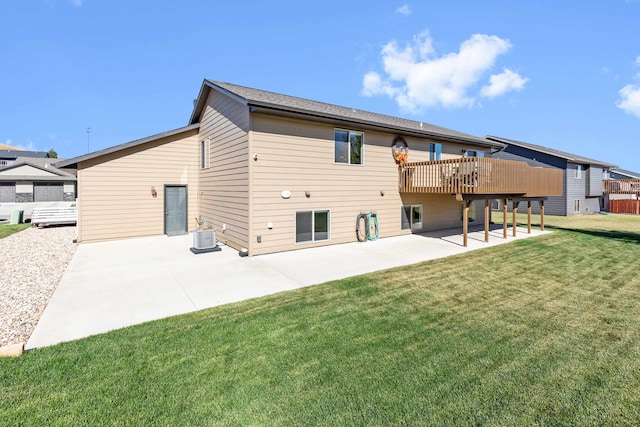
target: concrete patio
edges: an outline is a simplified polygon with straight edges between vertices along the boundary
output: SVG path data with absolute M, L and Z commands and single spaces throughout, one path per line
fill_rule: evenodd
M 448 256 L 548 233 L 535 230 L 527 235 L 527 229 L 518 227 L 515 239 L 509 227 L 508 239 L 503 239 L 502 228 L 490 231 L 489 243 L 484 242 L 484 231 L 471 231 L 467 248 L 462 245 L 463 236 L 458 229 L 426 234 L 418 234 L 381 239 L 364 243 L 350 243 L 251 257 L 239 257 L 237 251 L 223 246 L 222 251 L 195 255 L 189 249 L 192 245 L 192 235 L 173 237 L 159 236 L 79 245 L 73 258 L 25 348 L 32 349 L 69 341 L 145 322 L 357 275 Z

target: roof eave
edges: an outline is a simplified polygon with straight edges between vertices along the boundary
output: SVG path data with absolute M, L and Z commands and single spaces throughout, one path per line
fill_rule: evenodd
M 143 138 L 118 145 L 94 152 L 79 156 L 66 160 L 60 162 L 54 163 L 54 167 L 59 168 L 77 168 L 77 164 L 80 162 L 93 159 L 104 155 L 113 153 L 160 139 L 173 136 L 181 133 L 190 131 L 199 128 L 200 124 L 196 123 L 191 125 L 175 129 Z
M 380 124 L 379 122 L 347 117 L 348 116 L 326 113 L 321 113 L 287 106 L 285 109 L 280 105 L 252 100 L 246 100 L 252 112 L 278 113 L 278 115 L 284 115 L 310 117 L 321 119 L 364 125 L 374 128 L 409 133 L 417 136 L 426 137 L 439 140 L 453 141 L 491 148 L 502 148 L 507 145 L 493 141 L 491 142 L 485 141 L 481 138 L 467 138 L 460 136 L 445 134 L 414 128 L 384 124 Z

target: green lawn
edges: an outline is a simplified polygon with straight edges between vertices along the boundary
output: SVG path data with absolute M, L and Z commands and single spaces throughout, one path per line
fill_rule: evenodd
M 32 225 L 30 224 L 11 224 L 5 223 L 7 224 L 0 224 L 0 239 L 1 239 L 10 235 L 28 228 Z
M 502 425 L 638 425 L 640 421 L 640 285 L 636 266 L 640 255 L 640 218 L 609 215 L 568 219 L 545 218 L 555 233 L 444 259 L 353 278 L 155 322 L 28 353 L 16 359 L 0 359 L 0 425 Z

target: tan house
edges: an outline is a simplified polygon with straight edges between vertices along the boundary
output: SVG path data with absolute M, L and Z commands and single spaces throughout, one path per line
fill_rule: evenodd
M 543 201 L 546 196 L 561 194 L 562 178 L 552 171 L 529 167 L 526 163 L 490 159 L 492 151 L 505 146 L 500 143 L 420 122 L 382 115 L 205 79 L 195 104 L 188 126 L 61 162 L 57 167 L 77 167 L 79 208 L 78 223 L 78 241 L 83 242 L 162 234 L 184 234 L 197 227 L 196 217 L 207 221 L 217 229 L 217 238 L 236 248 L 246 248 L 251 255 L 357 241 L 356 226 L 364 237 L 362 214 L 375 212 L 371 220 L 377 219 L 377 229 L 369 234 L 382 238 L 417 232 L 466 226 L 467 221 L 477 224 L 489 223 L 485 214 L 489 199 Z

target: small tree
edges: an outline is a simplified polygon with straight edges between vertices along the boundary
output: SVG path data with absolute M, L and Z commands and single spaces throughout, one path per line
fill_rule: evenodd
M 57 152 L 53 149 L 50 149 L 47 154 L 49 158 L 58 158 Z

